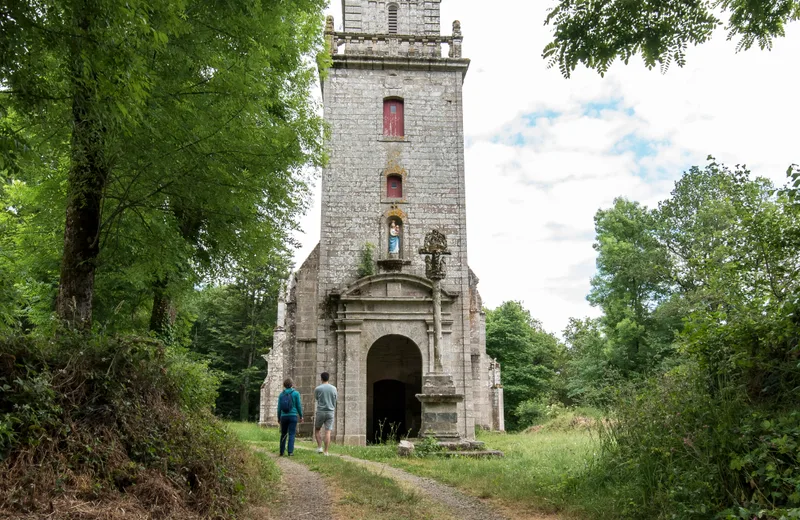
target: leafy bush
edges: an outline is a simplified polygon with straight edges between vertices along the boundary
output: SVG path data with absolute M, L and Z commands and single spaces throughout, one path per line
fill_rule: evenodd
M 183 352 L 169 350 L 162 343 L 146 338 L 85 336 L 63 332 L 57 339 L 44 340 L 27 337 L 0 337 L 0 511 L 32 514 L 53 508 L 68 516 L 66 502 L 94 503 L 98 507 L 108 507 L 116 500 L 125 500 L 127 507 L 154 518 L 226 518 L 240 510 L 246 499 L 265 492 L 257 480 L 264 470 L 246 450 L 228 434 L 211 413 L 216 382 L 203 365 L 192 363 Z
M 358 277 L 361 278 L 375 274 L 375 269 L 374 252 L 375 248 L 374 244 L 367 242 L 362 248 L 360 255 L 360 262 L 358 268 Z
M 444 449 L 434 436 L 425 436 L 419 442 L 415 443 L 413 454 L 416 457 L 422 458 L 432 456 L 443 451 Z
M 621 511 L 627 518 L 677 518 L 681 519 L 720 518 L 796 518 L 800 513 L 800 415 L 797 411 L 759 410 L 748 399 L 746 389 L 732 381 L 707 377 L 695 366 L 687 365 L 649 382 L 642 388 L 623 392 L 613 421 L 608 422 L 603 437 L 603 457 L 597 470 L 607 473 Z
M 522 427 L 529 427 L 540 423 L 545 419 L 547 404 L 539 400 L 526 400 L 519 404 L 515 410 L 518 420 L 518 424 Z

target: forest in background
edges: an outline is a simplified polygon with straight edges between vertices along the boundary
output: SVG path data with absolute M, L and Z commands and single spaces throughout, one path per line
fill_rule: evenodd
M 800 208 L 796 202 L 800 173 L 795 165 L 788 170 L 790 182 L 781 190 L 741 166 L 729 168 L 710 159 L 705 167 L 692 167 L 677 181 L 670 197 L 651 209 L 626 199 L 617 199 L 611 208 L 598 210 L 595 217 L 597 266 L 588 299 L 603 312 L 598 319 L 572 319 L 563 333 L 564 343 L 545 331 L 519 302 L 508 302 L 487 313 L 487 352 L 501 362 L 508 428 L 518 430 L 544 422 L 571 408 L 599 411 L 602 449 L 582 477 L 606 487 L 625 516 L 638 518 L 797 518 L 800 514 Z

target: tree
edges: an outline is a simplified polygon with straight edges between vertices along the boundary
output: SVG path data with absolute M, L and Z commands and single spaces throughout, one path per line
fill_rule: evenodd
M 669 333 L 665 339 L 658 333 L 664 324 L 656 318 L 660 316 L 653 312 L 671 295 L 669 258 L 665 250 L 654 236 L 653 229 L 655 224 L 650 211 L 637 203 L 617 198 L 612 208 L 598 211 L 595 217 L 596 241 L 593 247 L 598 251 L 597 264 L 597 273 L 591 281 L 592 287 L 587 299 L 593 304 L 600 307 L 604 313 L 601 321 L 607 342 L 608 363 L 626 377 L 645 372 L 658 364 L 671 348 L 672 338 Z
M 664 72 L 673 62 L 682 67 L 686 62 L 686 47 L 708 41 L 716 27 L 725 23 L 728 31 L 728 39 L 738 38 L 737 51 L 748 49 L 757 44 L 761 49 L 771 49 L 774 38 L 785 36 L 785 24 L 800 19 L 800 0 L 697 0 L 688 2 L 679 0 L 634 1 L 619 0 L 560 0 L 558 5 L 548 14 L 545 23 L 555 25 L 553 40 L 544 48 L 543 55 L 550 67 L 557 65 L 563 76 L 568 78 L 579 63 L 596 70 L 603 75 L 617 58 L 627 63 L 633 56 L 641 54 L 648 69 L 660 65 Z
M 257 413 L 258 396 L 263 372 L 263 364 L 259 358 L 271 349 L 273 330 L 277 317 L 277 297 L 281 281 L 285 279 L 288 269 L 288 260 L 276 259 L 270 265 L 252 269 L 242 269 L 233 283 L 205 288 L 197 294 L 192 306 L 197 315 L 191 330 L 191 350 L 200 354 L 221 377 L 220 393 L 217 399 L 216 414 L 246 422 Z
M 551 389 L 551 384 L 556 374 L 556 365 L 560 355 L 561 346 L 556 338 L 543 330 L 541 324 L 532 318 L 529 311 L 524 308 L 520 302 L 508 301 L 496 309 L 486 311 L 486 349 L 489 356 L 498 360 L 502 367 L 501 380 L 503 386 L 507 429 L 516 429 L 523 426 L 518 419 L 517 408 L 524 401 L 541 399 L 547 397 Z
M 583 320 L 571 318 L 564 332 L 564 338 L 567 345 L 568 358 L 564 376 L 568 399 L 578 404 L 602 408 L 608 408 L 613 402 L 615 385 L 623 379 L 618 371 L 610 362 L 607 347 L 607 340 L 603 334 L 600 320 L 587 318 Z
M 776 195 L 771 182 L 762 178 L 751 179 L 750 173 L 743 165 L 731 169 L 711 160 L 705 168 L 694 167 L 678 182 L 669 199 L 660 204 L 657 213 L 657 237 L 670 250 L 673 266 L 673 277 L 677 281 L 686 313 L 686 325 L 680 338 L 684 355 L 697 362 L 710 376 L 736 380 L 746 384 L 753 399 L 786 399 L 797 386 L 798 376 L 796 368 L 797 306 L 800 293 L 800 225 L 796 206 L 783 194 Z
M 649 249 L 665 251 L 668 259 L 662 298 L 650 299 L 642 327 L 647 331 L 670 315 L 683 318 L 662 330 L 673 330 L 671 367 L 660 366 L 647 380 L 627 389 L 615 404 L 615 419 L 609 426 L 608 449 L 598 467 L 604 467 L 613 493 L 620 482 L 620 502 L 648 519 L 669 514 L 679 517 L 758 517 L 782 518 L 797 509 L 798 458 L 784 446 L 800 442 L 798 339 L 800 335 L 800 209 L 791 195 L 796 186 L 777 191 L 767 179 L 753 178 L 745 166 L 726 167 L 710 159 L 708 165 L 687 170 L 668 198 L 648 214 L 649 225 L 643 227 Z M 599 337 L 585 326 L 574 326 L 565 333 L 571 346 L 603 361 L 609 356 L 597 355 Z M 604 260 L 604 283 L 630 280 L 626 268 L 636 262 L 605 262 L 611 258 L 626 258 L 616 254 Z M 585 363 L 572 363 L 570 376 L 578 380 L 598 381 Z M 608 314 L 602 318 L 605 335 L 616 329 L 625 319 Z
M 313 109 L 308 88 L 315 75 L 308 56 L 321 48 L 321 0 L 279 2 L 188 0 L 137 0 L 121 3 L 110 0 L 52 0 L 15 2 L 0 14 L 3 36 L 0 69 L 4 103 L 18 112 L 23 123 L 63 160 L 66 183 L 64 245 L 57 304 L 59 317 L 81 327 L 91 326 L 96 272 L 103 267 L 126 284 L 124 272 L 137 274 L 128 289 L 141 292 L 146 284 L 154 302 L 154 329 L 164 321 L 162 299 L 170 294 L 172 283 L 191 287 L 192 277 L 252 259 L 285 240 L 297 212 L 302 210 L 306 188 L 301 168 L 322 162 L 321 121 Z M 4 161 L 15 159 L 8 146 L 2 146 Z M 141 301 L 137 296 L 122 301 Z

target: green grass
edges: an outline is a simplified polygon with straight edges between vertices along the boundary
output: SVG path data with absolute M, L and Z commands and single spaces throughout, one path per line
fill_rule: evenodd
M 310 450 L 295 450 L 294 460 L 306 465 L 312 470 L 325 476 L 329 483 L 338 488 L 337 506 L 340 517 L 351 519 L 370 519 L 379 518 L 383 520 L 433 519 L 447 519 L 452 518 L 442 507 L 432 503 L 417 491 L 400 485 L 391 478 L 377 474 L 357 464 L 335 457 L 324 457 Z
M 606 482 L 597 482 L 589 471 L 599 447 L 597 436 L 586 430 L 563 430 L 560 422 L 533 434 L 518 433 L 510 434 L 482 432 L 477 436 L 490 448 L 503 451 L 506 457 L 499 459 L 443 458 L 439 457 L 415 458 L 401 458 L 396 455 L 396 444 L 363 447 L 331 445 L 330 452 L 386 463 L 420 476 L 429 477 L 461 489 L 473 495 L 494 500 L 521 512 L 533 510 L 545 513 L 559 512 L 563 518 L 617 519 Z M 277 452 L 279 437 L 277 430 L 261 429 L 256 426 L 229 424 L 245 440 Z M 317 443 L 306 440 L 298 440 L 296 453 L 299 461 L 311 461 L 315 464 L 349 464 L 334 457 L 321 460 L 313 451 Z M 328 466 L 341 471 L 344 466 Z
M 533 509 L 543 512 L 567 512 L 579 518 L 589 505 L 582 502 L 584 498 L 573 495 L 575 477 L 585 471 L 596 447 L 595 441 L 587 432 L 549 432 L 534 434 L 509 434 L 483 433 L 478 436 L 489 448 L 502 450 L 506 457 L 498 459 L 444 458 L 405 459 L 397 458 L 392 465 L 422 476 L 430 477 L 459 488 L 478 497 L 496 499 L 515 509 Z
M 585 430 L 569 430 L 560 420 L 535 434 L 516 433 L 512 434 L 481 432 L 478 436 L 489 448 L 504 451 L 505 457 L 500 459 L 442 458 L 438 457 L 416 458 L 401 458 L 396 455 L 396 446 L 392 444 L 362 447 L 331 445 L 331 451 L 369 460 L 384 462 L 420 476 L 429 477 L 453 486 L 478 497 L 496 500 L 523 513 L 531 509 L 546 513 L 559 512 L 565 517 L 598 519 L 617 518 L 603 482 L 595 482 L 589 476 L 589 468 L 599 447 L 596 436 Z
M 262 428 L 256 423 L 232 422 L 225 422 L 226 427 L 233 433 L 243 441 L 250 443 L 261 444 L 271 442 L 279 442 L 280 433 L 277 428 Z

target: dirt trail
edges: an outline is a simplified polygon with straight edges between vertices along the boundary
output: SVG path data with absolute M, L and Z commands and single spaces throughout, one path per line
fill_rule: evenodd
M 430 479 L 413 475 L 404 471 L 390 466 L 386 464 L 354 458 L 346 455 L 339 455 L 345 460 L 365 466 L 373 472 L 387 476 L 396 481 L 410 485 L 432 501 L 442 504 L 452 512 L 453 516 L 462 520 L 507 520 L 507 517 L 494 510 L 476 498 L 467 495 L 451 487 Z
M 458 520 L 561 520 L 559 516 L 518 510 L 487 503 L 433 479 L 417 476 L 387 464 L 355 458 L 347 455 L 331 454 L 353 463 L 358 464 L 377 474 L 388 477 L 405 486 L 415 489 L 429 500 L 445 507 Z M 294 462 L 291 458 L 273 456 L 281 470 L 281 501 L 273 507 L 254 508 L 247 517 L 252 520 L 275 520 L 283 518 L 311 518 L 324 517 L 331 518 L 334 511 L 332 496 L 333 490 L 328 488 L 325 481 L 321 475 L 308 469 L 304 464 Z
M 331 518 L 332 509 L 332 501 L 324 480 L 321 475 L 308 469 L 305 465 L 295 462 L 288 457 L 276 457 L 272 455 L 281 471 L 281 501 L 273 507 L 266 507 L 252 508 L 247 517 L 252 520 L 268 520 L 286 518 L 298 519 Z

